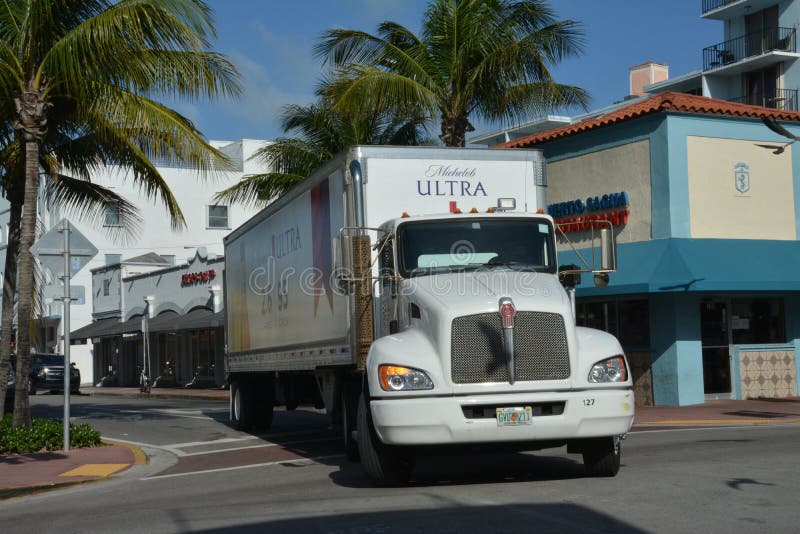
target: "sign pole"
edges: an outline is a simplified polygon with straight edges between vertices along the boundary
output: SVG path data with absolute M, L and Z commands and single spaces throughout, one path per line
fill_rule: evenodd
M 70 385 L 71 373 L 70 350 L 70 309 L 71 305 L 70 284 L 70 245 L 69 241 L 70 233 L 70 228 L 68 220 L 64 219 L 62 227 L 63 237 L 64 271 L 63 277 L 64 291 L 63 301 L 64 351 L 64 409 L 63 436 L 64 442 L 63 447 L 65 452 L 69 452 L 70 442 Z

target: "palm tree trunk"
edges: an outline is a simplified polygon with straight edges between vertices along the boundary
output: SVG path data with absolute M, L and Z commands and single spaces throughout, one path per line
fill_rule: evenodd
M 14 299 L 16 293 L 18 248 L 19 244 L 19 230 L 22 205 L 17 199 L 12 198 L 10 204 L 8 241 L 6 251 L 2 303 L 2 322 L 0 326 L 0 414 L 4 414 L 6 393 L 8 379 L 11 344 L 13 335 Z
M 447 147 L 464 147 L 466 143 L 466 133 L 474 130 L 466 115 L 461 115 L 454 117 L 449 117 L 443 113 L 441 123 L 441 133 L 440 138 Z
M 16 385 L 13 426 L 31 426 L 30 408 L 28 395 L 30 356 L 30 328 L 33 294 L 34 272 L 35 265 L 30 249 L 35 240 L 39 183 L 39 142 L 35 139 L 25 139 L 25 171 L 26 175 L 24 197 L 24 207 L 21 223 L 18 266 L 18 308 Z

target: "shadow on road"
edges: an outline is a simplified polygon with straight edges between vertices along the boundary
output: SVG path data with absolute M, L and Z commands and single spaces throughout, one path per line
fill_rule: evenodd
M 417 487 L 488 484 L 508 482 L 568 480 L 587 476 L 582 462 L 561 456 L 548 455 L 547 452 L 530 453 L 522 452 L 478 452 L 461 449 L 448 448 L 439 450 L 423 450 L 417 453 L 417 459 L 410 486 Z M 359 462 L 338 462 L 340 470 L 330 473 L 331 480 L 338 485 L 351 488 L 368 488 L 373 486 Z
M 325 515 L 233 525 L 196 532 L 234 533 L 289 532 L 379 532 L 383 533 L 404 532 L 434 532 L 438 533 L 455 532 L 519 532 L 556 533 L 589 531 L 595 532 L 634 533 L 646 532 L 619 519 L 576 504 L 510 504 L 498 506 L 445 506 L 428 509 L 417 509 L 398 511 L 378 511 L 367 513 Z

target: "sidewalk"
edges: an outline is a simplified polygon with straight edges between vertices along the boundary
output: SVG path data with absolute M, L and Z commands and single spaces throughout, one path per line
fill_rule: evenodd
M 0 455 L 0 500 L 49 490 L 62 488 L 104 479 L 127 470 L 133 465 L 146 463 L 147 459 L 139 449 L 121 444 L 106 444 L 99 447 L 73 449 L 68 452 L 58 451 L 19 455 Z
M 0 455 L 0 500 L 31 493 L 99 480 L 121 473 L 135 464 L 144 464 L 147 460 L 140 449 L 122 444 L 110 444 L 100 447 L 73 450 L 66 454 L 62 451 L 40 453 L 24 455 Z M 680 407 L 637 407 L 633 431 L 683 427 L 700 427 L 787 424 L 800 424 L 800 396 L 782 399 L 713 401 L 702 404 Z M 228 399 L 228 391 L 175 388 L 153 389 L 151 396 L 223 401 Z M 91 395 L 141 396 L 138 388 L 97 388 L 83 387 L 81 393 Z
M 738 425 L 795 424 L 800 423 L 800 397 L 788 397 L 790 398 L 754 400 L 730 400 L 710 401 L 702 404 L 678 407 L 657 406 L 637 407 L 634 426 L 641 430 L 647 427 Z
M 103 387 L 81 386 L 80 391 L 82 395 L 124 396 L 146 398 L 179 399 L 199 399 L 225 401 L 229 401 L 229 390 L 225 389 L 175 388 L 152 388 L 149 395 L 141 393 L 138 387 Z

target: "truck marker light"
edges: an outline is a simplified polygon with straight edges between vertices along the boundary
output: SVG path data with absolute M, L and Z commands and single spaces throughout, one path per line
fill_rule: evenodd
M 401 218 L 408 218 L 410 217 L 409 213 L 404 211 L 401 215 Z
M 490 207 L 487 209 L 487 213 L 495 213 L 495 211 L 496 211 L 494 207 Z
M 473 207 L 470 211 L 470 213 L 476 214 L 474 213 L 479 213 L 478 209 L 475 207 Z

